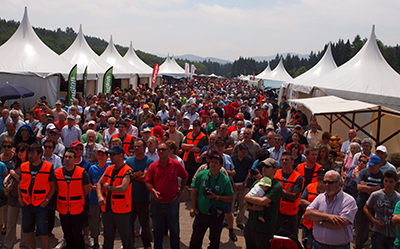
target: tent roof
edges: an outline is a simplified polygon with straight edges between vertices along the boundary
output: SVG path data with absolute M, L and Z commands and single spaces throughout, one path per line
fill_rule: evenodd
M 123 58 L 119 53 L 116 48 L 113 42 L 112 35 L 110 37 L 110 41 L 107 47 L 104 52 L 100 55 L 100 58 L 104 59 L 105 61 L 114 67 L 113 70 L 113 74 L 115 78 L 130 78 L 135 74 L 139 74 L 143 72 L 123 59 Z
M 293 79 L 287 72 L 283 64 L 283 59 L 281 58 L 278 65 L 267 75 L 264 79 L 280 81 L 292 81 Z
M 262 79 L 267 79 L 269 74 L 271 73 L 270 64 L 268 63 L 267 67 L 259 74 L 255 76 L 255 78 Z
M 42 42 L 33 29 L 28 16 L 27 6 L 25 10 L 23 18 L 17 30 L 9 40 L 0 47 L 0 58 L 3 58 L 0 63 L 0 71 L 6 72 L 19 73 L 23 72 L 24 73 L 29 72 L 44 76 L 56 73 L 61 73 L 65 78 L 68 77 L 69 72 L 73 65 L 61 58 L 53 51 Z
M 324 75 L 337 68 L 337 66 L 332 55 L 331 47 L 331 43 L 329 43 L 324 55 L 316 65 L 306 72 L 295 78 L 291 83 L 297 84 L 308 85 L 308 82 L 323 75 Z M 308 91 L 311 91 L 311 86 L 310 88 Z M 300 90 L 302 89 L 297 89 L 298 90 L 302 91 Z
M 130 43 L 130 46 L 127 52 L 124 57 L 125 60 L 130 64 L 138 68 L 143 72 L 145 73 L 152 74 L 153 70 L 153 69 L 140 59 L 135 52 L 134 47 L 133 49 L 132 40 Z
M 170 58 L 168 54 L 167 57 L 163 64 L 161 64 L 159 70 L 159 74 L 166 74 L 181 75 L 179 76 L 185 75 L 185 70 L 178 65 L 174 58 L 174 56 L 171 57 Z
M 334 96 L 322 96 L 324 97 L 319 97 L 299 99 L 290 99 L 289 101 L 293 103 L 301 104 L 308 108 L 312 113 L 313 115 L 318 114 L 342 112 L 347 112 L 361 110 L 369 109 L 378 107 L 378 105 L 355 100 L 347 100 Z
M 328 93 L 330 89 L 342 92 L 342 96 L 351 99 L 364 99 L 363 95 L 367 94 L 374 95 L 373 99 L 368 99 L 368 101 L 384 105 L 387 103 L 382 97 L 389 97 L 387 96 L 398 98 L 400 90 L 400 75 L 395 71 L 391 67 L 386 61 L 382 55 L 376 42 L 375 27 L 373 26 L 370 37 L 367 42 L 359 52 L 350 60 L 335 70 L 332 71 L 307 83 L 309 85 L 314 86 Z
M 77 64 L 78 68 L 78 72 L 83 74 L 84 70 L 87 65 L 88 68 L 88 80 L 92 80 L 97 79 L 97 74 L 104 74 L 105 72 L 111 65 L 102 59 L 91 49 L 86 40 L 83 33 L 82 29 L 82 25 L 80 25 L 79 31 L 77 36 L 75 40 L 71 46 L 64 52 L 60 56 L 64 59 L 68 61 L 73 64 Z

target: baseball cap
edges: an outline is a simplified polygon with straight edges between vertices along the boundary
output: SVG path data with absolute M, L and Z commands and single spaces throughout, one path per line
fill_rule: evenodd
M 260 186 L 262 186 L 271 187 L 272 183 L 271 179 L 268 177 L 262 177 L 260 181 L 258 182 Z
M 106 147 L 102 146 L 98 149 L 96 150 L 99 151 L 107 153 L 108 149 Z
M 47 114 L 46 117 L 46 119 L 49 119 L 54 120 L 54 116 L 50 114 Z
M 164 135 L 165 132 L 164 131 L 161 126 L 157 125 L 158 126 L 155 126 L 153 130 L 154 132 L 154 134 L 158 135 L 162 135 L 160 136 Z
M 377 147 L 376 151 L 380 151 L 386 153 L 387 155 L 387 148 L 385 146 L 381 145 Z
M 218 153 L 216 150 L 217 149 L 209 149 L 207 153 L 207 157 L 209 157 L 209 159 L 214 158 L 215 158 L 219 159 L 221 164 L 223 163 L 223 159 Z
M 270 167 L 277 168 L 278 165 L 276 160 L 275 160 L 271 158 L 268 158 L 266 159 L 261 162 L 261 166 L 266 166 Z
M 63 103 L 60 101 L 56 101 L 56 103 L 54 104 L 59 105 L 57 104 L 61 105 Z
M 262 106 L 263 109 L 268 109 L 269 108 L 268 104 L 264 103 Z
M 209 106 L 209 104 L 203 104 L 205 105 L 203 106 L 208 108 Z
M 64 102 L 65 102 L 65 99 L 61 97 L 59 100 L 59 101 Z
M 149 105 L 145 104 L 144 104 L 142 108 L 143 109 L 149 108 L 148 109 L 150 108 Z
M 320 167 L 317 171 L 317 175 L 321 175 L 324 176 L 326 172 L 326 169 L 322 167 Z
M 266 129 L 268 129 L 266 130 L 270 129 L 274 130 L 274 126 L 272 125 L 267 125 Z
M 79 141 L 75 141 L 71 143 L 70 147 L 73 148 L 77 146 L 82 145 L 83 147 L 83 144 Z
M 70 115 L 66 118 L 69 119 L 75 120 L 75 117 L 72 115 Z
M 114 145 L 116 146 L 112 146 L 114 147 L 106 152 L 109 154 L 114 153 L 124 154 L 125 152 L 122 146 L 118 145 Z
M 142 132 L 142 133 L 146 133 L 147 132 L 151 133 L 151 130 L 148 128 L 144 128 Z
M 301 125 L 298 124 L 294 126 L 294 129 L 301 129 L 302 128 Z
M 88 122 L 88 125 L 92 125 L 96 126 L 96 122 L 93 120 L 92 120 Z
M 236 116 L 235 114 L 235 119 L 239 119 L 243 120 L 243 116 L 239 114 L 237 114 Z
M 191 119 L 187 116 L 184 116 L 183 119 L 185 119 L 189 120 Z
M 50 133 L 54 132 L 55 133 L 58 135 L 60 134 L 58 129 L 52 129 L 48 132 Z
M 127 109 L 131 109 L 131 105 L 127 105 L 126 108 Z
M 46 96 L 45 97 L 44 95 L 40 97 L 40 101 L 41 99 L 42 101 L 47 99 Z
M 52 123 L 51 123 L 47 125 L 46 128 L 46 129 L 51 130 L 56 129 L 56 126 Z
M 222 138 L 218 138 L 215 143 L 215 146 L 221 145 L 225 145 L 225 143 L 223 139 Z
M 13 105 L 20 105 L 20 102 L 19 101 L 15 101 L 14 103 L 13 101 Z
M 192 125 L 194 126 L 195 125 L 200 126 L 201 124 L 198 120 L 194 120 L 196 121 L 193 121 Z
M 103 116 L 107 117 L 107 113 L 103 111 L 104 112 L 101 112 L 99 116 Z
M 94 108 L 90 109 L 90 112 L 96 112 L 98 111 Z
M 381 159 L 377 156 L 376 155 L 372 155 L 369 160 L 368 165 L 373 167 L 379 164 L 381 164 Z

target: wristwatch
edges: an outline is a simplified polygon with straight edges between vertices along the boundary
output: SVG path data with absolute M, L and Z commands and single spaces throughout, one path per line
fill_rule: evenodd
M 108 185 L 108 191 L 111 191 L 111 185 Z
M 47 199 L 45 199 L 48 204 L 50 202 L 50 200 L 46 198 Z
M 324 221 L 325 220 L 323 220 L 322 220 L 318 222 L 321 226 Z

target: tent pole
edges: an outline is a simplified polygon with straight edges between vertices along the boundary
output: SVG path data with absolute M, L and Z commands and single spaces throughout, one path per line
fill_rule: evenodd
M 382 116 L 380 115 L 382 114 L 381 110 L 381 106 L 379 106 L 378 109 L 379 110 L 378 113 L 378 118 L 377 133 L 377 137 L 376 146 L 379 146 L 380 144 L 380 136 L 381 120 Z
M 354 129 L 355 117 L 356 113 L 354 112 L 353 111 L 352 122 L 351 128 Z
M 330 118 L 330 125 L 329 132 L 332 133 L 332 122 L 333 116 L 331 113 Z

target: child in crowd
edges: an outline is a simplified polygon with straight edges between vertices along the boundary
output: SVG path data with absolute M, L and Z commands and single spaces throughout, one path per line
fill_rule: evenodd
M 271 186 L 271 179 L 268 177 L 263 177 L 259 182 L 255 184 L 253 188 L 249 191 L 248 195 L 254 197 L 263 197 L 268 190 Z M 258 214 L 259 217 L 258 218 L 260 221 L 265 222 L 264 215 L 266 211 L 267 206 L 264 206 L 263 210 L 259 211 Z M 252 206 L 255 204 L 248 202 L 249 205 Z

